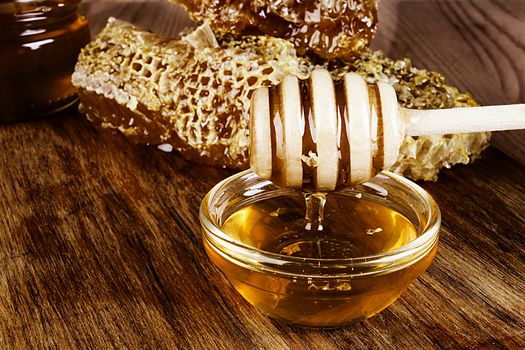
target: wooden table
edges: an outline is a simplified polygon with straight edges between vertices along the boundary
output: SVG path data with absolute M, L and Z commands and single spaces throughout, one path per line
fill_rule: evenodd
M 411 285 L 399 300 L 380 314 L 353 327 L 327 331 L 293 328 L 267 318 L 245 302 L 207 258 L 201 243 L 198 216 L 199 202 L 212 186 L 231 172 L 188 163 L 179 156 L 132 144 L 122 137 L 98 132 L 81 116 L 72 110 L 45 120 L 0 126 L 0 348 L 72 348 L 285 349 L 419 349 L 496 348 L 519 349 L 525 347 L 525 167 L 492 147 L 475 164 L 442 171 L 438 182 L 421 184 L 436 198 L 443 215 L 440 250 L 428 272 Z M 391 0 L 381 3 L 381 28 L 375 44 L 393 57 L 410 56 L 418 66 L 441 70 L 451 83 L 471 91 L 482 104 L 525 102 L 525 3 L 521 1 L 431 0 L 421 1 Z M 164 33 L 173 33 L 189 21 L 176 7 L 160 1 L 90 1 L 83 4 L 96 32 L 110 13 Z

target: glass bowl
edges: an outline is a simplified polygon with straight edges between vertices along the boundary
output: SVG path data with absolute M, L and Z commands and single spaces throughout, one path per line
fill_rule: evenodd
M 260 249 L 255 245 L 246 244 L 222 229 L 226 220 L 241 209 L 269 198 L 297 195 L 297 191 L 281 188 L 249 171 L 245 171 L 232 176 L 217 184 L 203 199 L 200 209 L 200 218 L 205 249 L 212 262 L 221 270 L 239 293 L 256 308 L 272 317 L 290 324 L 308 327 L 331 328 L 355 323 L 377 314 L 396 300 L 411 282 L 426 271 L 436 253 L 441 219 L 439 208 L 429 194 L 416 184 L 394 173 L 383 172 L 366 183 L 334 192 L 339 195 L 353 196 L 379 202 L 396 210 L 412 223 L 417 233 L 414 239 L 394 249 L 377 254 L 347 258 L 318 258 L 290 256 Z

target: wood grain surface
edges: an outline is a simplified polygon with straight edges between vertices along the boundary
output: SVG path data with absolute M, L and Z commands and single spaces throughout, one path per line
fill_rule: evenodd
M 439 252 L 428 272 L 411 285 L 400 299 L 380 314 L 355 326 L 325 331 L 294 328 L 267 318 L 245 302 L 208 260 L 201 243 L 197 206 L 207 191 L 231 172 L 193 164 L 177 156 L 130 143 L 123 136 L 99 132 L 73 109 L 41 121 L 0 125 L 0 349 L 73 349 L 77 348 L 194 349 L 525 349 L 525 167 L 492 147 L 475 164 L 443 170 L 438 182 L 421 184 L 433 195 L 442 209 L 443 221 Z M 443 71 L 449 82 L 469 91 L 483 104 L 525 102 L 525 27 L 525 7 L 523 1 L 392 0 L 381 3 L 381 31 L 374 45 L 395 57 L 410 56 L 418 66 Z M 110 14 L 165 34 L 176 33 L 189 19 L 174 6 L 162 1 L 90 1 L 82 3 L 96 33 Z

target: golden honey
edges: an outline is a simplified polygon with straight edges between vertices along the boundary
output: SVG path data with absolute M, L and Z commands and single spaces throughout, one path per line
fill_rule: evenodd
M 328 193 L 306 193 L 277 186 L 248 170 L 229 177 L 213 187 L 202 201 L 199 218 L 202 226 L 205 249 L 211 260 L 245 299 L 261 311 L 272 317 L 291 324 L 307 327 L 333 328 L 358 322 L 376 314 L 394 302 L 410 284 L 428 268 L 437 250 L 441 220 L 440 211 L 432 197 L 418 185 L 398 175 L 388 172 L 382 172 L 366 183 Z
M 378 313 L 393 302 L 403 291 L 409 283 L 427 269 L 437 249 L 435 244 L 430 253 L 416 261 L 407 261 L 405 265 L 401 264 L 397 269 L 376 273 L 364 272 L 361 276 L 358 270 L 348 276 L 326 275 L 322 274 L 321 264 L 332 259 L 355 259 L 387 253 L 407 245 L 418 237 L 419 228 L 406 217 L 387 203 L 382 203 L 375 198 L 357 193 L 330 193 L 327 197 L 322 221 L 305 219 L 306 208 L 303 196 L 300 192 L 289 192 L 282 195 L 259 201 L 243 207 L 227 217 L 220 229 L 236 241 L 265 252 L 298 258 L 298 266 L 288 266 L 283 274 L 248 268 L 234 261 L 206 244 L 207 251 L 213 262 L 221 269 L 244 298 L 264 312 L 289 323 L 315 327 L 330 327 L 357 322 Z M 380 264 L 375 269 L 382 270 Z
M 386 252 L 403 246 L 417 237 L 417 231 L 414 225 L 404 216 L 392 208 L 367 198 L 334 194 L 327 195 L 324 216 L 323 227 L 308 227 L 309 222 L 305 219 L 306 207 L 301 193 L 297 192 L 294 196 L 288 195 L 257 202 L 241 209 L 228 217 L 222 226 L 222 230 L 238 241 L 265 251 L 305 258 L 330 259 L 356 258 Z

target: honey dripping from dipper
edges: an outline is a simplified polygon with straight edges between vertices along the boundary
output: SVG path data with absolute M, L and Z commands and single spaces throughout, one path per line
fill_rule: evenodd
M 396 162 L 405 134 L 410 136 L 523 128 L 525 124 L 525 105 L 477 107 L 442 110 L 411 110 L 399 107 L 395 89 L 383 81 L 369 86 L 364 78 L 355 73 L 346 73 L 341 81 L 334 82 L 328 70 L 320 69 L 313 71 L 308 80 L 301 81 L 295 76 L 285 76 L 277 86 L 259 89 L 254 92 L 250 108 L 250 164 L 254 173 L 282 188 L 282 195 L 259 200 L 244 207 L 224 221 L 223 230 L 243 243 L 269 252 L 302 258 L 331 259 L 361 258 L 394 250 L 416 239 L 422 230 L 416 218 L 403 215 L 411 211 L 385 200 L 389 194 L 382 188 L 368 181 L 384 169 L 388 169 Z M 416 262 L 415 267 L 426 262 Z M 394 194 L 404 196 L 402 192 Z
M 398 248 L 417 238 L 417 230 L 410 220 L 395 209 L 360 193 L 349 191 L 331 192 L 352 182 L 361 182 L 373 176 L 383 167 L 384 153 L 381 106 L 376 86 L 368 89 L 362 80 L 371 102 L 369 112 L 379 127 L 371 127 L 361 122 L 357 127 L 368 132 L 371 146 L 363 151 L 358 149 L 366 169 L 359 171 L 351 169 L 351 149 L 349 139 L 349 122 L 344 82 L 337 82 L 335 89 L 329 73 L 317 70 L 309 80 L 301 81 L 291 77 L 285 77 L 279 86 L 258 91 L 254 97 L 251 112 L 251 163 L 253 171 L 284 188 L 301 190 L 289 191 L 282 196 L 256 202 L 231 215 L 221 228 L 242 242 L 270 252 L 305 258 L 335 259 L 368 256 Z M 368 157 L 361 156 L 368 151 Z
M 368 85 L 364 78 L 355 73 L 347 73 L 341 80 L 334 82 L 329 72 L 324 69 L 313 70 L 308 80 L 300 81 L 295 76 L 285 76 L 277 86 L 257 89 L 253 94 L 250 113 L 250 166 L 255 173 L 281 187 L 303 191 L 306 201 L 304 222 L 284 225 L 291 232 L 298 232 L 309 242 L 326 242 L 334 252 L 333 256 L 320 250 L 308 249 L 317 259 L 325 254 L 327 258 L 353 257 L 351 251 L 355 251 L 359 254 L 373 254 L 395 249 L 399 245 L 387 242 L 403 243 L 416 238 L 416 229 L 397 209 L 382 205 L 380 201 L 372 202 L 365 197 L 358 199 L 345 196 L 344 188 L 364 183 L 383 170 L 387 170 L 396 162 L 401 144 L 406 134 L 412 136 L 523 128 L 525 124 L 525 105 L 477 107 L 442 110 L 412 110 L 399 107 L 394 87 L 384 82 Z M 301 245 L 278 253 L 305 254 Z M 283 226 L 282 222 L 267 219 L 268 225 Z M 291 205 L 273 210 L 288 211 Z M 375 242 L 377 236 L 382 236 L 384 241 Z M 365 231 L 365 239 L 357 238 Z

